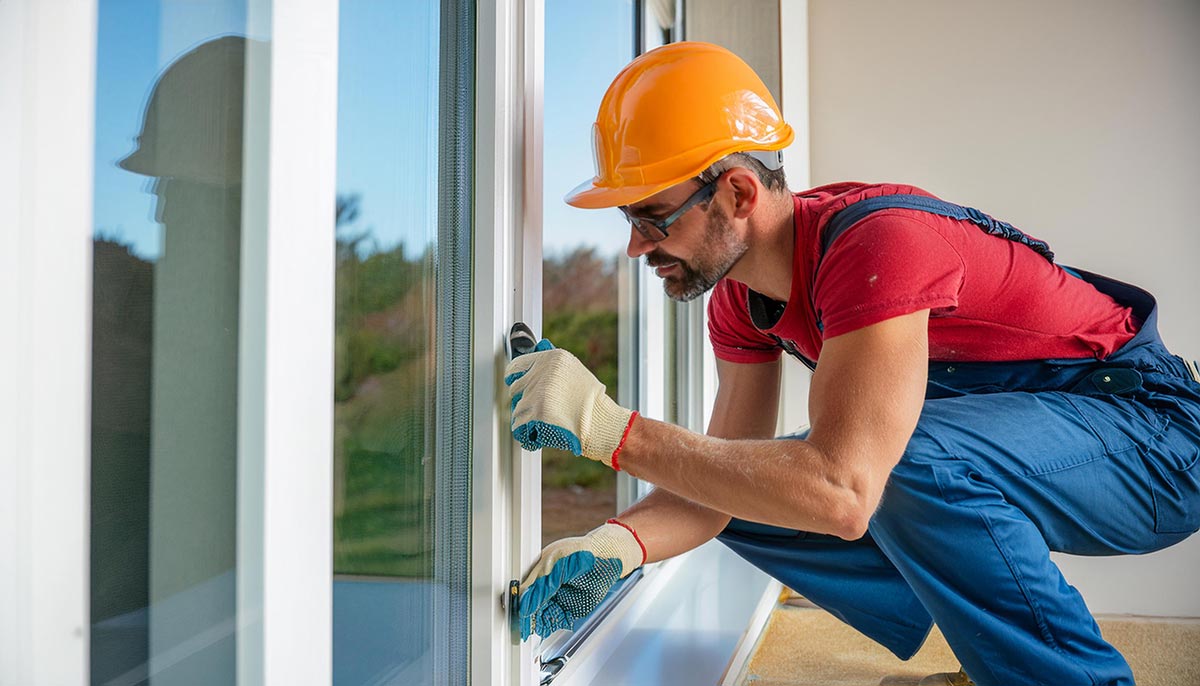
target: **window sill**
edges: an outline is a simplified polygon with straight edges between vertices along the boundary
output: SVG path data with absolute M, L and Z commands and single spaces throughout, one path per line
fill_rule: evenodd
M 552 682 L 557 686 L 634 686 L 649 683 L 717 683 L 723 673 L 740 671 L 741 664 L 730 664 L 735 656 L 744 660 L 762 627 L 760 607 L 768 594 L 772 602 L 779 594 L 779 584 L 714 540 L 689 553 L 648 568 L 643 577 L 559 671 Z

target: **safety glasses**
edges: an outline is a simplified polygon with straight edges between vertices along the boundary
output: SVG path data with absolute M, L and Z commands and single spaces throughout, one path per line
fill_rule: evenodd
M 667 228 L 677 221 L 680 217 L 697 204 L 709 201 L 716 194 L 718 177 L 699 189 L 680 205 L 677 209 L 664 219 L 657 220 L 629 215 L 627 206 L 618 207 L 632 226 L 644 237 L 648 240 L 656 242 L 666 239 L 668 235 Z

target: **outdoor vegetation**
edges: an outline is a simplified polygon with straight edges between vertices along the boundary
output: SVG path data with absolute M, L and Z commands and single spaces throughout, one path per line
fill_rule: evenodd
M 341 575 L 429 578 L 432 572 L 433 508 L 435 499 L 433 415 L 436 372 L 436 253 L 432 244 L 415 251 L 403 243 L 383 250 L 372 244 L 371 230 L 352 231 L 358 215 L 358 197 L 339 197 L 336 284 L 334 571 Z M 615 397 L 617 373 L 616 261 L 583 249 L 547 259 L 544 265 L 544 336 L 578 355 Z M 601 464 L 549 449 L 543 453 L 543 486 L 552 500 L 582 499 L 612 514 L 615 474 Z M 558 526 L 577 526 L 559 517 Z M 598 524 L 583 510 L 590 527 Z
M 579 248 L 569 253 L 547 255 L 543 262 L 543 334 L 557 346 L 568 350 L 578 356 L 606 387 L 608 394 L 616 400 L 618 369 L 618 317 L 617 256 L 600 256 L 592 248 Z M 554 449 L 543 449 L 542 454 L 542 545 L 564 537 L 585 533 L 616 513 L 616 474 L 603 464 Z

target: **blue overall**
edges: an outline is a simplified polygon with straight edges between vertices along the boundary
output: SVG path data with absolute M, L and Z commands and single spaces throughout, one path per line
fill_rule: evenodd
M 1070 270 L 1133 311 L 1144 324 L 1134 338 L 1106 360 L 1072 359 L 993 363 L 930 363 L 926 400 L 914 434 L 891 476 L 866 536 L 857 541 L 733 520 L 719 537 L 730 549 L 906 660 L 919 649 L 935 621 L 966 671 L 981 686 L 1036 686 L 1133 685 L 1133 676 L 1124 658 L 1105 641 L 1079 593 L 1069 585 L 1051 559 L 1050 551 L 1082 555 L 1139 554 L 1172 546 L 1200 528 L 1200 386 L 1183 360 L 1169 353 L 1158 335 L 1156 302 L 1146 291 L 1096 275 Z M 1033 241 L 1011 227 L 973 210 L 986 231 L 1028 244 Z M 966 209 L 921 197 L 920 209 L 959 217 Z M 886 198 L 864 201 L 887 207 Z

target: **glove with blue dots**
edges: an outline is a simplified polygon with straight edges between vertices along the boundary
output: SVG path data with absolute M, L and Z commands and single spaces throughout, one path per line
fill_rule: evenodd
M 554 447 L 601 462 L 618 470 L 617 457 L 629 429 L 637 413 L 619 406 L 605 394 L 605 386 L 571 353 L 555 347 L 543 338 L 533 351 L 515 358 L 506 368 L 505 381 L 511 395 L 511 427 L 514 438 L 527 450 L 539 450 L 544 447 Z
M 620 578 L 625 577 L 645 561 L 645 551 L 633 530 L 615 519 L 582 536 L 559 540 L 547 546 L 521 584 L 519 620 L 522 641 L 535 634 L 544 638 L 560 629 L 571 629 L 576 621 L 585 617 L 597 607 Z

